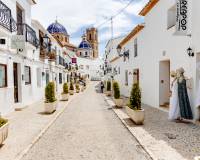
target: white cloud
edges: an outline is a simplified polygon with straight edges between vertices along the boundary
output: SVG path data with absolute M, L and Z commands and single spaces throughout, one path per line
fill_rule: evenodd
M 37 0 L 37 4 L 33 8 L 32 14 L 34 19 L 37 19 L 46 27 L 51 23 L 55 21 L 57 15 L 58 17 L 58 21 L 63 24 L 66 28 L 70 35 L 78 32 L 81 34 L 84 32 L 79 30 L 86 26 L 92 25 L 96 26 L 101 23 L 105 21 L 105 19 L 110 17 L 126 6 L 129 1 L 121 0 Z M 134 0 L 137 2 L 133 2 L 126 10 L 126 13 L 121 13 L 118 17 L 114 19 L 114 36 L 117 36 L 126 32 L 135 25 L 133 20 L 125 14 L 127 13 L 136 15 L 141 9 L 148 0 Z M 106 24 L 102 26 L 101 30 L 105 29 L 107 31 L 102 33 L 100 36 L 100 41 L 102 41 L 110 38 L 109 30 L 110 28 L 110 23 L 106 23 Z M 72 41 L 77 43 L 81 38 L 76 37 Z

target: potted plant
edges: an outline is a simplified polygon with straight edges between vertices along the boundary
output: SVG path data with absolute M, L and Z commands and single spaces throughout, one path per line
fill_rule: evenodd
M 107 81 L 106 90 L 106 94 L 107 96 L 111 96 L 111 81 Z
M 65 83 L 64 82 L 63 87 L 62 100 L 64 101 L 68 101 L 69 98 L 68 93 L 69 92 L 68 89 L 68 85 L 69 84 Z
M 116 107 L 123 107 L 123 100 L 124 99 L 120 98 L 120 90 L 118 82 L 114 82 L 113 84 L 114 96 L 114 101 L 116 105 Z
M 8 136 L 8 132 L 9 124 L 7 119 L 0 118 L 0 145 L 3 144 L 3 143 L 6 139 Z
M 75 88 L 76 86 L 76 93 L 79 93 L 80 92 L 80 88 L 78 83 L 77 82 Z
M 70 95 L 74 95 L 74 86 L 72 81 L 70 81 L 70 90 L 69 91 Z
M 45 106 L 44 104 L 45 108 L 45 113 L 49 113 L 49 114 L 54 112 L 56 109 L 57 105 L 55 95 L 55 86 L 54 82 L 49 82 L 46 87 L 45 90 L 45 96 L 46 100 L 45 101 Z
M 134 83 L 132 89 L 129 102 L 128 106 L 126 106 L 126 111 L 128 115 L 135 123 L 139 125 L 139 124 L 143 124 L 144 122 L 145 112 L 144 114 L 144 109 L 141 108 L 141 92 L 139 86 L 140 85 L 136 83 L 135 85 Z
M 82 85 L 81 89 L 81 93 L 82 92 L 85 90 L 84 85 Z

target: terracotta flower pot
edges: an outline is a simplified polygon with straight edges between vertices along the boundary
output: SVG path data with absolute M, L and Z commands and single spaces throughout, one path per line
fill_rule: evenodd
M 3 142 L 7 139 L 8 135 L 9 123 L 8 122 L 1 127 L 0 128 L 0 145 L 4 143 Z
M 114 99 L 114 103 L 116 104 L 116 107 L 122 108 L 123 106 L 123 99 L 121 98 L 117 99 Z
M 45 103 L 44 108 L 44 112 L 50 114 L 54 112 L 55 110 L 56 112 L 57 104 L 58 106 L 57 102 L 52 102 L 54 103 Z
M 144 123 L 145 114 L 144 109 L 140 110 L 134 110 L 127 106 L 126 107 L 126 112 L 131 119 L 136 123 L 134 124 L 141 125 Z

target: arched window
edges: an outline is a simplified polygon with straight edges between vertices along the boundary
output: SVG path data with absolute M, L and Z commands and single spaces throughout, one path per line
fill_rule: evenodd
M 92 35 L 90 33 L 89 38 L 89 40 L 92 40 Z

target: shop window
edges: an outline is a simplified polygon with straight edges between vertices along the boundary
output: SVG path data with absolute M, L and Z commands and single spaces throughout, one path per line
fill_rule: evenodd
M 0 88 L 7 87 L 7 66 L 3 64 L 0 64 Z
M 25 66 L 24 69 L 24 75 L 25 85 L 27 85 L 31 84 L 31 68 L 29 66 Z

